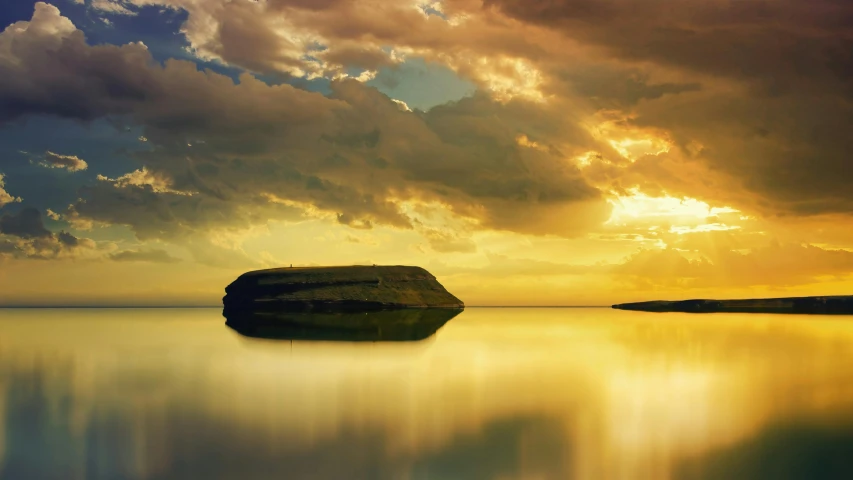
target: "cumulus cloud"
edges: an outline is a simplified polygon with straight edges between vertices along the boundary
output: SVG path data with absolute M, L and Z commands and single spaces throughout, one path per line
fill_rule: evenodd
M 101 254 L 96 243 L 90 239 L 79 238 L 65 231 L 54 233 L 45 228 L 40 211 L 27 206 L 15 214 L 5 214 L 0 217 L 0 256 L 10 256 L 15 258 L 46 259 L 78 258 L 82 256 L 96 257 Z
M 4 205 L 21 201 L 21 198 L 17 197 L 14 197 L 5 190 L 4 176 L 0 173 L 0 207 L 1 209 Z
M 41 216 L 41 212 L 31 207 L 27 207 L 14 214 L 5 214 L 0 217 L 0 234 L 16 236 L 24 239 L 50 237 L 52 233 L 44 227 Z
M 90 8 L 106 14 L 133 16 L 138 15 L 135 11 L 128 9 L 127 5 L 131 2 L 127 1 L 115 0 L 92 0 L 90 4 Z
M 853 61 L 848 52 L 852 50 L 853 3 L 833 0 L 754 2 L 655 0 L 448 0 L 441 3 L 442 16 L 426 15 L 408 0 L 303 2 L 295 0 L 260 2 L 228 2 L 224 0 L 131 0 L 138 5 L 154 4 L 185 9 L 189 17 L 182 30 L 198 55 L 261 72 L 279 71 L 305 76 L 326 75 L 332 78 L 347 65 L 373 69 L 411 54 L 444 63 L 498 97 L 526 96 L 547 104 L 561 101 L 587 130 L 602 130 L 589 115 L 606 108 L 617 110 L 623 118 L 608 135 L 617 138 L 633 131 L 644 131 L 669 142 L 668 166 L 693 170 L 698 162 L 731 189 L 705 188 L 690 175 L 672 174 L 666 187 L 671 190 L 700 190 L 706 200 L 742 189 L 738 206 L 767 215 L 794 214 L 852 213 L 853 199 L 844 178 L 850 167 L 851 136 L 847 134 L 853 95 Z M 618 149 L 598 145 L 589 150 L 615 167 L 622 162 Z M 619 170 L 612 170 L 600 188 L 626 186 Z M 634 172 L 634 185 L 657 181 Z
M 771 2 L 720 2 L 713 0 L 686 2 L 678 0 L 487 0 L 484 5 L 498 10 L 516 19 L 549 27 L 577 40 L 606 47 L 608 54 L 622 59 L 652 61 L 740 79 L 747 78 L 772 85 L 774 76 L 778 82 L 834 84 L 837 88 L 853 62 L 837 55 L 851 41 L 848 37 L 853 9 L 848 3 L 832 0 L 820 0 L 806 4 L 795 0 L 782 0 Z
M 51 168 L 64 168 L 71 172 L 75 172 L 85 170 L 88 168 L 87 162 L 77 156 L 69 155 L 62 155 L 47 151 L 44 155 L 40 163 L 45 166 Z
M 52 6 L 38 3 L 33 19 L 6 30 L 0 39 L 10 53 L 0 63 L 0 99 L 17 107 L 3 110 L 6 120 L 33 113 L 47 113 L 85 120 L 121 113 L 144 127 L 146 138 L 158 148 L 136 154 L 149 176 L 161 180 L 107 179 L 81 191 L 82 200 L 71 207 L 76 217 L 131 226 L 140 236 L 173 236 L 180 231 L 227 227 L 242 228 L 274 218 L 288 218 L 307 207 L 335 214 L 346 224 L 356 226 L 383 224 L 410 229 L 411 222 L 400 210 L 398 201 L 410 199 L 439 200 L 460 215 L 477 218 L 483 227 L 545 234 L 576 235 L 607 218 L 609 206 L 600 195 L 564 157 L 595 142 L 587 132 L 567 120 L 559 103 L 548 109 L 523 101 L 495 102 L 483 94 L 419 114 L 402 111 L 391 99 L 355 80 L 334 81 L 330 98 L 284 85 L 269 86 L 245 74 L 237 85 L 225 76 L 199 71 L 192 63 L 172 60 L 161 66 L 154 62 L 143 45 L 88 46 L 82 34 Z M 550 149 L 533 150 L 515 144 L 519 132 L 534 137 L 560 138 Z M 67 60 L 58 67 L 53 55 L 60 54 Z
M 654 130 L 674 142 L 670 156 L 681 157 L 680 167 L 699 161 L 717 174 L 726 176 L 730 185 L 723 193 L 741 188 L 753 195 L 740 204 L 768 215 L 783 214 L 809 215 L 836 212 L 853 213 L 853 196 L 843 174 L 851 169 L 849 123 L 853 109 L 853 58 L 848 53 L 853 45 L 853 4 L 828 0 L 806 3 L 790 0 L 767 2 L 736 2 L 660 0 L 595 1 L 591 0 L 540 1 L 488 0 L 486 9 L 561 35 L 563 39 L 601 49 L 602 67 L 583 74 L 566 74 L 554 69 L 556 83 L 564 83 L 575 92 L 601 100 L 610 97 L 621 100 L 608 105 L 627 108 L 626 126 Z M 644 71 L 667 75 L 676 80 L 651 84 L 640 70 L 627 77 L 627 65 L 644 64 Z M 673 181 L 670 186 L 692 188 L 702 182 Z M 655 101 L 636 102 L 644 97 Z

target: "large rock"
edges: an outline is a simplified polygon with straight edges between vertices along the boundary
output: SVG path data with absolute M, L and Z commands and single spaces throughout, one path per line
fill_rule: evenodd
M 225 317 L 245 313 L 273 312 L 280 313 L 307 312 L 357 312 L 415 308 L 439 308 L 460 309 L 465 308 L 463 302 L 451 294 L 428 272 L 420 267 L 402 266 L 348 266 L 344 267 L 310 267 L 282 268 L 254 271 L 243 274 L 226 288 L 226 295 L 223 299 Z

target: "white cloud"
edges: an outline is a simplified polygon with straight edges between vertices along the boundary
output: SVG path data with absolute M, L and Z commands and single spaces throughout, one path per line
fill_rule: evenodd
M 0 208 L 7 204 L 11 203 L 20 202 L 21 198 L 12 196 L 4 189 L 5 185 L 4 180 L 4 176 L 0 173 Z
M 43 157 L 40 163 L 44 166 L 51 168 L 64 168 L 71 172 L 74 172 L 86 170 L 88 166 L 87 162 L 77 156 L 71 155 L 62 155 L 47 151 Z
M 137 15 L 137 12 L 130 10 L 125 6 L 125 2 L 118 0 L 93 0 L 90 5 L 91 8 L 107 14 L 111 14 L 131 16 Z

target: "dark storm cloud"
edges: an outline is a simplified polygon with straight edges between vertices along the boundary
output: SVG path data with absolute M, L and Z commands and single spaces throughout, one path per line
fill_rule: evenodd
M 66 246 L 70 247 L 74 247 L 80 245 L 80 240 L 73 235 L 67 232 L 62 231 L 55 235 L 59 242 Z
M 341 4 L 352 3 L 353 0 L 269 0 L 268 2 L 270 6 L 278 9 L 289 8 L 297 8 L 311 10 L 325 10 L 337 6 Z
M 270 202 L 261 196 L 248 197 L 239 203 L 233 199 L 227 200 L 214 195 L 193 194 L 189 195 L 157 190 L 149 184 L 130 184 L 117 180 L 104 179 L 93 185 L 81 188 L 80 194 L 83 198 L 70 206 L 68 218 L 74 223 L 83 226 L 88 222 L 108 224 L 116 223 L 130 226 L 138 238 L 145 240 L 159 238 L 177 239 L 191 236 L 195 233 L 216 228 L 246 229 L 257 223 L 263 223 L 269 218 L 297 220 L 301 215 L 300 209 Z
M 795 0 L 690 1 L 670 0 L 485 0 L 484 6 L 493 7 L 518 19 L 558 29 L 568 36 L 609 48 L 612 54 L 629 59 L 650 60 L 713 74 L 752 79 L 762 82 L 766 88 L 781 88 L 787 83 L 811 84 L 816 81 L 841 86 L 853 73 L 853 59 L 849 54 L 852 44 L 853 4 L 835 0 L 821 0 L 810 2 Z
M 46 229 L 43 223 L 41 212 L 34 208 L 26 207 L 15 214 L 6 214 L 0 217 L 0 257 L 9 256 L 16 258 L 46 259 L 69 258 L 96 252 L 96 243 L 89 239 L 81 239 L 65 231 L 61 231 L 55 234 Z
M 561 99 L 580 99 L 571 106 L 620 109 L 626 114 L 625 125 L 650 129 L 673 140 L 678 150 L 727 180 L 730 188 L 721 197 L 732 197 L 733 190 L 742 189 L 752 196 L 738 207 L 771 215 L 853 212 L 853 192 L 844 180 L 849 170 L 853 115 L 853 3 L 837 0 L 718 1 L 714 0 L 447 0 L 442 4 L 448 17 L 464 19 L 458 28 L 436 17 L 428 21 L 406 2 L 385 1 L 381 15 L 367 15 L 379 7 L 369 0 L 323 2 L 307 9 L 303 2 L 284 1 L 266 5 L 218 1 L 150 0 L 156 3 L 178 5 L 191 11 L 184 29 L 190 44 L 211 56 L 258 71 L 300 69 L 326 75 L 321 70 L 349 65 L 372 69 L 388 60 L 380 46 L 392 46 L 447 63 L 486 86 L 496 60 L 522 58 L 543 75 L 542 88 L 551 102 Z M 707 201 L 719 200 L 697 180 L 685 178 L 666 185 L 669 190 L 708 192 Z M 546 106 L 532 118 L 555 118 Z M 688 153 L 692 145 L 701 145 L 702 154 Z M 515 196 L 524 185 L 507 185 Z M 612 158 L 616 153 L 590 148 Z M 237 35 L 228 33 L 229 29 L 248 33 Z M 639 183 L 657 182 L 647 177 Z
M 47 237 L 51 236 L 51 232 L 44 227 L 40 210 L 28 207 L 23 209 L 16 214 L 5 214 L 0 217 L 0 233 L 27 239 L 34 238 Z
M 591 66 L 586 68 L 563 73 L 556 71 L 557 78 L 572 85 L 576 93 L 597 102 L 603 108 L 629 108 L 644 100 L 655 100 L 667 95 L 672 95 L 700 91 L 702 87 L 698 82 L 677 83 L 671 82 L 663 82 L 657 83 L 650 80 L 648 75 L 634 69 L 616 69 Z
M 402 111 L 397 104 L 375 90 L 352 80 L 333 82 L 331 98 L 285 86 L 269 86 L 245 74 L 237 86 L 230 78 L 197 69 L 193 63 L 172 60 L 161 66 L 153 62 L 144 45 L 88 46 L 82 34 L 52 6 L 38 4 L 32 21 L 8 28 L 0 37 L 0 46 L 9 53 L 0 58 L 0 102 L 4 121 L 39 113 L 84 120 L 120 114 L 145 127 L 145 136 L 154 148 L 135 157 L 146 167 L 122 179 L 106 180 L 84 189 L 71 210 L 78 220 L 128 224 L 142 238 L 173 236 L 213 228 L 244 228 L 310 208 L 339 215 L 349 225 L 364 226 L 379 223 L 408 229 L 411 224 L 396 202 L 402 200 L 440 201 L 461 214 L 479 219 L 484 226 L 536 233 L 576 234 L 605 219 L 609 210 L 600 195 L 563 156 L 573 152 L 540 151 L 516 145 L 515 138 L 521 133 L 536 137 L 558 134 L 578 152 L 592 141 L 586 132 L 565 122 L 560 108 L 546 110 L 518 101 L 500 104 L 482 95 L 421 114 Z M 384 159 L 383 168 L 375 167 L 377 157 Z
M 729 176 L 729 190 L 744 189 L 755 197 L 740 207 L 771 215 L 837 213 L 853 213 L 853 192 L 847 180 L 853 164 L 849 154 L 853 147 L 853 3 L 834 0 L 807 2 L 791 0 L 762 1 L 600 0 L 489 0 L 483 3 L 487 11 L 498 11 L 526 23 L 543 26 L 571 40 L 602 49 L 602 58 L 608 59 L 605 69 L 555 75 L 573 86 L 573 91 L 597 100 L 605 107 L 625 108 L 632 115 L 625 125 L 665 132 L 686 155 L 707 165 L 711 171 Z M 646 70 L 666 69 L 692 81 L 652 83 L 612 65 L 618 61 L 643 65 Z M 670 184 L 671 189 L 701 189 L 701 182 L 685 179 L 681 185 Z M 636 105 L 638 99 L 656 99 Z M 700 153 L 689 151 L 698 145 Z

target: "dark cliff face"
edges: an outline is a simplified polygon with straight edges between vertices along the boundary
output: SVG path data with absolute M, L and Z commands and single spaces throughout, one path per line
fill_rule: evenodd
M 801 314 L 830 314 L 853 315 L 853 296 L 828 296 L 824 297 L 800 297 L 761 299 L 727 300 L 695 300 L 673 301 L 653 301 L 612 305 L 616 309 L 655 312 L 717 313 L 725 312 L 738 313 L 778 313 Z
M 242 275 L 226 288 L 226 295 L 223 299 L 226 316 L 244 312 L 351 312 L 414 308 L 441 308 L 460 309 L 465 308 L 463 302 L 451 294 L 428 272 L 420 267 L 400 266 L 350 266 L 346 267 L 309 267 L 283 268 L 254 271 Z

